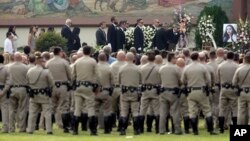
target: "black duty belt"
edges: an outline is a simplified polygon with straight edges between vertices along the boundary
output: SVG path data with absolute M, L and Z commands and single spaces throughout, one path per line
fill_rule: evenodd
M 114 88 L 120 88 L 120 85 L 113 85 Z
M 144 83 L 141 87 L 141 91 L 143 92 L 144 91 L 149 90 L 149 91 L 153 89 L 158 89 L 161 87 L 159 85 L 145 84 Z
M 0 90 L 3 90 L 5 86 L 4 85 L 0 85 Z
M 88 81 L 77 81 L 76 83 L 76 87 L 80 87 L 82 85 L 86 87 L 93 86 L 93 83 Z
M 111 96 L 113 92 L 113 87 L 102 87 L 100 88 L 101 92 L 103 91 L 107 91 L 109 94 Z
M 69 82 L 65 81 L 56 81 L 55 84 L 56 87 L 58 88 L 63 85 L 68 86 L 69 84 Z
M 221 83 L 222 88 L 223 88 L 230 89 L 228 88 L 234 89 L 234 86 L 230 83 L 226 82 L 222 84 Z
M 11 88 L 14 88 L 25 87 L 26 89 L 27 85 L 11 85 Z
M 248 94 L 250 91 L 250 87 L 244 87 L 243 86 L 242 91 Z
M 181 89 L 177 87 L 173 88 L 161 87 L 161 93 L 165 93 L 163 92 L 168 91 L 172 93 L 173 94 L 179 95 L 181 91 Z
M 30 92 L 34 94 L 35 95 L 42 94 L 43 95 L 48 93 L 50 89 L 51 88 L 43 88 L 39 89 L 30 89 Z
M 204 87 L 190 87 L 191 90 L 204 90 Z
M 134 92 L 138 92 L 139 88 L 138 90 L 138 87 L 130 86 L 122 86 L 122 93 L 125 93 L 129 91 L 132 93 Z

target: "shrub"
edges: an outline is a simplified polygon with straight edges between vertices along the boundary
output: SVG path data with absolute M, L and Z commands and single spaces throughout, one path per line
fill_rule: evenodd
M 56 46 L 60 46 L 65 52 L 67 51 L 66 42 L 67 44 L 67 39 L 66 39 L 62 37 L 61 36 L 61 35 L 55 32 L 47 32 L 43 34 L 36 40 L 36 50 L 39 51 L 43 52 L 46 51 L 50 51 L 51 47 Z
M 224 23 L 228 23 L 228 18 L 226 14 L 222 9 L 221 7 L 217 6 L 213 6 L 209 7 L 205 7 L 201 12 L 197 20 L 197 26 L 202 16 L 203 17 L 205 15 L 211 15 L 214 19 L 213 18 L 213 22 L 215 25 L 215 31 L 213 35 L 214 35 L 215 43 L 216 41 L 217 46 L 223 46 L 223 37 L 222 39 L 223 33 L 223 25 Z M 195 37 L 196 47 L 201 48 L 202 46 L 202 40 L 198 30 L 198 27 L 195 34 Z

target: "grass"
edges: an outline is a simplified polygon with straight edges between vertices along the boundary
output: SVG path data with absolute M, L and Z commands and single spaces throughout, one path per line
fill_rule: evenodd
M 201 121 L 199 126 L 199 135 L 195 136 L 191 134 L 177 135 L 168 134 L 162 135 L 155 134 L 154 132 L 150 133 L 145 133 L 141 135 L 137 136 L 133 136 L 133 131 L 131 125 L 127 131 L 127 135 L 125 136 L 120 136 L 118 132 L 114 131 L 113 130 L 112 134 L 108 135 L 103 134 L 103 130 L 98 130 L 98 136 L 91 136 L 90 137 L 89 132 L 84 132 L 80 131 L 78 136 L 74 136 L 70 134 L 66 134 L 61 130 L 54 126 L 53 133 L 55 134 L 51 135 L 46 135 L 45 130 L 44 132 L 41 128 L 40 130 L 35 132 L 32 135 L 24 133 L 14 133 L 8 134 L 0 133 L 0 141 L 84 141 L 136 141 L 187 141 L 229 141 L 229 132 L 227 129 L 224 134 L 220 134 L 216 136 L 212 136 L 208 134 L 204 128 L 204 123 L 205 122 Z

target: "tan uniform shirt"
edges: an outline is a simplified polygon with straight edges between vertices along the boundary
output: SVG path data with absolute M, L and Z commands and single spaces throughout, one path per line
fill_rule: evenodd
M 214 61 L 211 61 L 207 63 L 210 67 L 211 66 L 214 73 L 214 81 L 215 85 L 217 83 L 219 83 L 218 80 L 218 76 L 217 72 L 218 68 L 218 64 Z
M 235 72 L 238 67 L 238 63 L 237 65 L 233 60 L 229 60 L 225 61 L 219 65 L 217 75 L 218 73 L 218 79 L 221 85 L 222 84 L 226 82 L 229 83 L 232 83 L 232 80 Z
M 98 72 L 98 78 L 102 87 L 104 88 L 108 88 L 112 86 L 113 84 L 113 80 L 111 70 L 111 68 L 110 68 L 108 63 L 106 62 L 99 62 L 97 66 Z
M 250 71 L 247 76 L 247 73 L 250 68 L 250 64 L 246 64 L 244 65 L 243 65 L 239 68 L 237 69 L 234 75 L 233 80 L 233 84 L 234 86 L 238 86 L 242 88 L 243 87 L 250 87 Z M 245 80 L 243 79 L 245 78 Z M 244 80 L 244 83 L 243 81 Z
M 26 75 L 28 71 L 28 67 L 24 64 L 21 62 L 15 62 L 11 64 L 8 67 L 9 72 L 11 80 L 11 85 L 27 85 L 27 80 Z
M 141 73 L 139 69 L 135 64 L 131 63 L 127 63 L 121 67 L 118 76 L 119 74 L 119 84 L 126 86 L 130 86 L 137 87 L 141 84 Z
M 160 76 L 162 85 L 162 87 L 173 88 L 182 86 L 181 85 L 181 80 L 180 82 L 181 73 L 180 69 L 175 65 L 171 63 L 169 63 L 166 65 L 161 67 L 159 71 Z
M 217 57 L 215 61 L 218 65 L 224 62 L 224 58 L 218 57 Z
M 127 63 L 124 61 L 114 61 L 116 62 L 112 63 L 110 67 L 111 67 L 112 77 L 113 75 L 113 81 L 115 85 L 118 85 L 119 83 L 118 77 L 119 79 L 118 75 L 119 69 L 125 64 Z
M 97 65 L 96 60 L 95 60 L 92 58 L 88 56 L 84 56 L 80 58 L 75 62 L 73 69 L 73 79 L 79 81 L 88 81 L 93 83 L 97 83 Z
M 2 64 L 0 64 L 0 85 L 4 85 L 3 94 L 5 95 L 10 86 L 9 87 L 10 83 L 10 77 L 6 67 Z
M 142 66 L 141 67 L 142 83 L 143 84 L 150 84 L 157 85 L 161 83 L 160 78 L 159 70 L 159 66 L 158 66 L 152 62 L 150 62 Z M 151 74 L 150 72 L 151 70 Z
M 46 69 L 47 67 L 50 71 L 52 75 L 54 80 L 57 81 L 71 81 L 72 77 L 71 68 L 70 70 L 69 64 L 68 62 L 59 56 L 54 56 L 53 58 L 49 60 L 46 64 Z
M 39 65 L 35 65 L 37 66 L 31 68 L 27 73 L 27 77 L 28 83 L 31 89 L 43 89 L 49 87 L 53 87 L 54 81 L 53 83 L 53 78 L 49 70 L 47 69 L 45 69 Z M 33 101 L 44 103 L 47 103 L 49 98 L 50 97 L 43 95 L 44 96 L 39 95 L 41 96 L 34 96 L 34 98 L 32 98 L 32 102 Z
M 188 87 L 201 87 L 207 85 L 211 86 L 211 80 L 209 74 L 209 73 L 204 66 L 204 65 L 196 61 L 193 61 L 192 63 L 184 68 L 181 78 L 181 80 L 183 84 L 187 84 Z

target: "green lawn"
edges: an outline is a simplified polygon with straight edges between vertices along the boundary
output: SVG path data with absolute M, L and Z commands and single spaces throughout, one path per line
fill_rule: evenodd
M 227 129 L 224 134 L 220 134 L 216 136 L 210 136 L 206 131 L 204 128 L 204 122 L 200 122 L 200 135 L 196 136 L 195 136 L 191 134 L 185 135 L 167 135 L 169 134 L 161 135 L 157 135 L 154 133 L 144 133 L 143 135 L 135 136 L 133 135 L 133 131 L 131 126 L 130 125 L 126 136 L 120 136 L 118 132 L 114 131 L 113 131 L 111 135 L 105 135 L 103 134 L 103 130 L 98 130 L 98 136 L 91 136 L 90 137 L 89 132 L 84 132 L 80 131 L 78 136 L 74 136 L 70 134 L 66 134 L 62 132 L 63 131 L 54 127 L 53 135 L 46 135 L 46 133 L 42 130 L 37 131 L 33 134 L 32 135 L 23 133 L 16 133 L 6 134 L 0 133 L 0 141 L 229 141 L 229 132 Z

